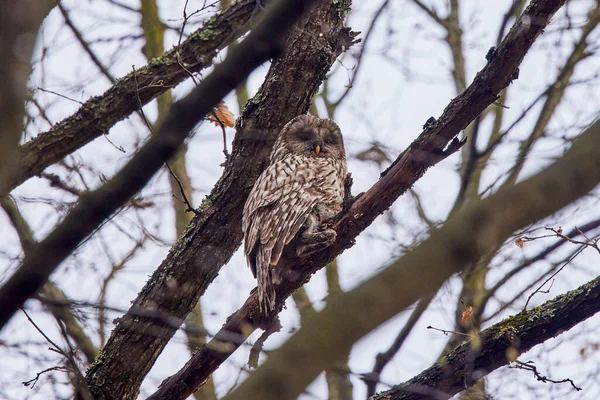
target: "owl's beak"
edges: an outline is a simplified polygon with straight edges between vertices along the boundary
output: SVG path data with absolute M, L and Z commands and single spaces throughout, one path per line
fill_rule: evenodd
M 315 147 L 315 152 L 318 156 L 321 150 L 321 146 L 317 144 Z

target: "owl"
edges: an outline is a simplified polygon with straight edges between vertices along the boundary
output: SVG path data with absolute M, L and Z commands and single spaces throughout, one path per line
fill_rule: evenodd
M 273 284 L 279 282 L 279 272 L 277 265 L 284 249 L 288 252 L 289 246 L 295 246 L 292 250 L 296 256 L 308 255 L 332 244 L 336 237 L 336 231 L 322 228 L 321 223 L 340 212 L 344 196 L 344 183 L 347 171 L 345 152 L 341 130 L 334 121 L 307 115 L 300 115 L 288 122 L 280 132 L 270 156 L 269 164 L 256 181 L 244 206 L 242 224 L 244 239 L 244 250 L 248 266 L 257 280 L 260 311 L 265 314 L 275 309 L 275 292 Z

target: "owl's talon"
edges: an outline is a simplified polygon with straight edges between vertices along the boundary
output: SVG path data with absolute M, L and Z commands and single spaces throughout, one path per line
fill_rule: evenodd
M 336 231 L 332 229 L 327 229 L 312 233 L 304 232 L 301 236 L 301 241 L 299 246 L 297 247 L 296 254 L 299 257 L 306 256 L 312 254 L 332 245 L 335 242 L 337 235 Z

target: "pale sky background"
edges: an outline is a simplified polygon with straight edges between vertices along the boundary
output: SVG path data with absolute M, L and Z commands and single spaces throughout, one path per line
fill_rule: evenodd
M 455 94 L 449 71 L 450 53 L 442 39 L 443 33 L 408 0 L 393 0 L 388 15 L 380 20 L 353 90 L 334 117 L 343 132 L 349 156 L 368 148 L 371 141 L 384 144 L 394 158 L 421 132 L 423 123 L 431 116 L 438 117 Z M 110 246 L 111 257 L 118 259 L 133 246 L 118 229 L 138 231 L 136 218 L 143 218 L 154 233 L 170 245 L 148 244 L 109 287 L 108 306 L 125 310 L 176 240 L 167 177 L 162 170 L 142 193 L 156 195 L 157 206 L 149 211 L 125 213 L 117 224 L 107 224 L 95 239 L 85 244 L 51 277 L 72 299 L 90 301 L 97 299 L 102 277 L 109 268 L 101 240 Z M 109 84 L 74 40 L 57 9 L 45 20 L 34 61 L 39 59 L 43 47 L 50 49 L 43 63 L 37 63 L 29 87 L 42 87 L 81 101 L 105 91 Z M 348 291 L 395 260 L 423 227 L 413 210 L 415 201 L 406 195 L 398 200 L 391 211 L 400 224 L 392 230 L 382 216 L 338 259 L 342 288 Z M 63 1 L 78 26 L 116 78 L 147 64 L 140 51 L 143 40 L 127 40 L 124 51 L 118 51 L 118 44 L 93 40 L 140 33 L 138 16 L 100 0 L 82 2 Z M 449 339 L 441 333 L 425 329 L 428 324 L 442 329 L 453 329 L 455 300 L 461 285 L 456 276 L 444 286 L 397 356 L 384 371 L 381 381 L 395 385 L 413 377 L 434 362 Z M 553 79 L 574 38 L 555 34 L 559 24 L 551 24 L 526 58 L 508 96 L 506 125 L 513 121 Z M 571 378 L 580 384 L 587 371 L 600 370 L 598 354 L 583 361 L 577 352 L 586 343 L 600 343 L 598 315 L 558 338 L 561 343 L 552 339 L 519 358 L 536 361 L 546 376 L 556 379 Z M 504 0 L 462 0 L 462 15 L 468 82 L 486 64 L 485 53 L 495 42 L 499 24 L 511 1 Z M 256 284 L 239 250 L 202 297 L 207 330 L 216 333 L 226 318 L 241 305 Z M 73 156 L 109 177 L 119 170 L 149 133 L 137 114 L 111 128 L 109 138 L 100 137 Z M 491 374 L 487 384 L 499 399 L 534 399 L 538 398 L 593 399 L 600 398 L 600 385 L 587 377 L 583 392 L 577 393 L 568 386 L 538 383 L 528 372 L 504 368 Z M 193 205 L 198 205 L 220 175 L 223 160 L 221 131 L 204 122 L 189 142 L 188 168 L 195 191 Z M 427 172 L 415 186 L 431 219 L 443 221 L 458 192 L 459 180 L 456 170 L 460 155 L 454 155 Z M 75 201 L 63 192 L 51 190 L 44 180 L 33 177 L 16 191 L 20 208 L 40 240 L 45 236 L 68 210 L 59 212 L 38 198 Z M 581 129 L 568 129 L 576 121 L 579 128 L 589 125 L 600 108 L 597 86 L 578 85 L 569 89 L 565 99 L 549 128 L 574 137 Z M 371 371 L 375 354 L 388 348 L 410 313 L 405 311 L 359 342 L 351 352 L 350 369 L 357 374 Z M 535 296 L 531 305 L 537 305 L 586 282 L 598 274 L 598 255 L 587 249 L 555 282 L 551 293 Z M 189 358 L 183 333 L 179 331 L 160 357 L 142 387 L 140 399 L 150 395 L 162 380 L 177 371 Z M 52 366 L 0 348 L 0 374 L 9 375 L 14 383 L 30 379 L 41 370 Z M 249 346 L 243 346 L 213 376 L 219 396 L 225 394 L 236 381 L 248 358 Z M 540 106 L 510 136 L 508 147 L 494 157 L 497 168 L 486 171 L 485 184 L 496 182 L 507 160 L 514 160 L 517 140 L 527 134 Z M 577 209 L 558 214 L 549 224 L 560 225 L 566 230 L 600 212 L 597 201 L 583 201 Z M 354 177 L 354 194 L 368 189 L 378 178 L 381 167 L 351 159 L 348 166 Z M 561 142 L 547 141 L 537 147 L 522 176 L 537 172 L 563 152 Z M 265 348 L 274 350 L 299 327 L 298 313 L 290 300 L 281 316 L 283 331 L 269 338 Z M 80 104 L 46 93 L 39 93 L 41 102 L 48 107 L 48 117 L 57 122 L 74 112 Z M 7 341 L 41 341 L 22 314 L 17 314 L 0 338 Z M 356 1 L 348 24 L 356 31 L 365 31 L 381 1 Z M 0 212 L 0 250 L 13 256 L 19 252 L 18 240 L 4 214 Z M 184 0 L 161 1 L 161 17 L 170 26 L 181 26 Z M 316 308 L 321 309 L 327 292 L 323 270 L 316 274 L 306 288 Z M 38 301 L 26 303 L 35 319 L 56 341 L 60 338 L 54 321 L 42 312 Z M 342 91 L 354 62 L 350 59 L 338 63 L 329 84 L 333 91 Z M 42 377 L 39 392 L 15 384 L 8 392 L 13 399 L 48 399 Z M 600 70 L 598 57 L 592 57 L 577 68 L 575 78 L 583 80 Z M 326 399 L 327 388 L 322 376 L 309 387 L 303 399 Z M 576 22 L 593 1 L 571 0 L 568 10 Z M 506 251 L 523 253 L 526 258 L 552 242 L 534 242 L 521 249 L 508 246 Z M 252 94 L 260 85 L 268 64 L 257 69 L 248 81 Z M 518 278 L 498 294 L 505 299 L 526 283 Z M 0 257 L 0 280 L 6 279 L 16 266 Z M 353 379 L 356 400 L 365 397 L 365 387 L 356 374 Z M 511 265 L 503 265 L 491 272 L 488 281 L 492 283 Z M 193 83 L 188 80 L 174 91 L 176 98 L 187 92 Z M 166 49 L 178 42 L 174 31 L 168 31 Z M 84 172 L 92 189 L 100 183 L 93 173 Z M 234 95 L 224 101 L 239 116 Z M 188 12 L 198 9 L 202 1 L 189 0 Z M 444 15 L 444 0 L 429 1 Z M 148 116 L 156 116 L 154 103 L 144 108 Z M 548 267 L 541 262 L 528 273 L 534 274 Z M 36 121 L 38 133 L 49 128 L 43 121 Z M 64 175 L 64 168 L 53 166 L 49 171 Z M 535 392 L 524 392 L 522 383 L 535 387 Z M 234 130 L 228 129 L 229 149 Z M 121 0 L 135 7 L 138 2 Z M 565 9 L 553 21 L 560 21 Z M 256 333 L 249 340 L 250 344 L 258 337 Z M 555 368 L 557 360 L 565 364 Z

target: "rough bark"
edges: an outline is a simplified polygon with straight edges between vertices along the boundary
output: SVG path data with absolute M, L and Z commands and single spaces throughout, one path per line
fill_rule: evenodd
M 238 123 L 233 151 L 221 179 L 199 209 L 200 214 L 194 218 L 187 230 L 142 290 L 128 312 L 118 323 L 97 361 L 88 372 L 90 388 L 97 398 L 134 398 L 142 381 L 158 356 L 202 294 L 241 243 L 241 214 L 245 200 L 255 180 L 265 166 L 265 162 L 279 129 L 294 116 L 306 112 L 313 96 L 337 56 L 352 44 L 353 37 L 343 25 L 344 13 L 340 2 L 319 1 L 309 18 L 304 18 L 286 41 L 286 53 L 274 62 L 259 93 L 247 105 Z
M 477 338 L 464 342 L 429 368 L 410 380 L 389 390 L 380 393 L 370 398 L 372 400 L 403 400 L 446 399 L 461 391 L 495 370 L 516 360 L 517 356 L 526 352 L 535 346 L 561 334 L 600 311 L 600 276 L 575 290 L 571 291 L 529 311 L 524 311 L 482 331 Z
M 88 99 L 77 112 L 53 126 L 49 131 L 40 134 L 19 148 L 18 163 L 19 168 L 7 179 L 6 185 L 0 185 L 0 196 L 4 195 L 31 177 L 39 174 L 47 167 L 61 160 L 69 154 L 109 131 L 116 123 L 126 118 L 140 108 L 140 103 L 144 105 L 190 77 L 191 73 L 195 73 L 211 65 L 214 55 L 248 30 L 251 26 L 252 17 L 260 8 L 255 0 L 241 0 L 223 12 L 207 21 L 203 27 L 192 34 L 183 42 L 160 57 L 154 59 L 147 65 L 138 69 L 122 78 L 102 95 Z
M 324 266 L 353 244 L 355 238 L 379 215 L 387 210 L 397 198 L 412 186 L 429 168 L 459 149 L 462 143 L 453 138 L 480 113 L 497 99 L 498 93 L 511 83 L 522 60 L 534 41 L 548 23 L 553 14 L 564 4 L 565 0 L 545 0 L 533 2 L 516 23 L 497 50 L 497 55 L 479 72 L 470 86 L 447 106 L 443 114 L 435 124 L 427 127 L 408 149 L 404 151 L 369 191 L 359 196 L 333 226 L 337 233 L 336 243 L 326 249 L 307 258 L 281 261 L 288 264 L 285 268 L 295 272 L 283 278 L 280 285 L 276 287 L 278 309 L 282 307 L 286 299 L 316 271 Z M 239 346 L 255 329 L 268 326 L 272 323 L 276 313 L 266 318 L 260 315 L 256 293 L 252 293 L 241 308 L 229 317 L 227 321 L 211 341 L 192 357 L 180 371 L 165 382 L 152 398 L 180 398 L 178 393 L 190 393 L 214 372 Z

